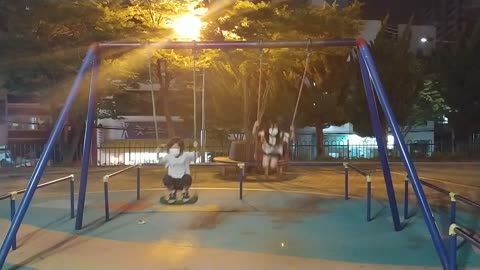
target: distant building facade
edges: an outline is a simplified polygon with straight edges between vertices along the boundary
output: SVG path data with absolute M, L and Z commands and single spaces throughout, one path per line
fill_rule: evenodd
M 429 22 L 431 22 L 437 28 L 437 34 L 436 38 L 437 42 L 444 42 L 455 41 L 457 36 L 463 29 L 477 20 L 480 16 L 480 0 L 436 0 L 431 2 L 430 6 L 426 10 L 425 16 Z

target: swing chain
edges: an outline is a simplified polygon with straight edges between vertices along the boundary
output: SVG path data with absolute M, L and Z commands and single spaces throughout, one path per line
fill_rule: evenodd
M 300 84 L 300 87 L 294 111 L 290 128 L 290 132 L 292 132 L 292 140 L 294 136 L 292 129 L 293 131 L 298 108 L 301 95 L 304 85 L 307 73 L 310 60 L 312 53 L 312 41 L 313 40 L 309 39 L 306 50 L 307 52 L 305 61 L 305 65 L 302 77 Z
M 262 77 L 263 61 L 263 57 L 264 53 L 263 46 L 263 42 L 264 41 L 260 40 L 259 55 L 259 80 L 257 94 L 257 122 L 260 122 L 262 117 L 260 115 L 261 90 L 262 82 Z
M 313 52 L 312 49 L 312 39 L 309 39 L 307 45 L 306 52 L 307 50 L 307 57 L 309 57 L 312 53 Z
M 151 93 L 152 113 L 155 131 L 156 144 L 160 143 L 159 142 L 158 125 L 157 121 L 156 106 L 154 90 L 153 83 L 152 68 L 152 64 L 153 52 L 154 51 L 150 50 L 149 59 L 148 71 L 149 75 L 150 89 Z

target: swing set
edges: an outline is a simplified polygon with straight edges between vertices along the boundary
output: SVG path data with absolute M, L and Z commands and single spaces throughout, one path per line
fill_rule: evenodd
M 265 112 L 266 106 L 266 98 L 269 91 L 266 86 L 262 94 L 263 61 L 264 49 L 260 47 L 259 64 L 259 78 L 257 94 L 257 102 L 256 123 L 261 125 L 263 116 Z M 294 110 L 290 125 L 290 132 L 291 132 L 289 140 L 294 140 L 295 136 L 294 132 L 295 122 L 298 110 L 300 100 L 304 86 L 312 53 L 311 40 L 309 40 L 306 50 L 306 55 L 304 67 L 303 72 L 301 79 L 296 101 Z M 283 171 L 288 165 L 290 159 L 289 142 L 282 142 L 283 154 L 278 162 L 279 174 L 283 173 Z M 260 136 L 255 136 L 254 159 L 256 163 L 260 163 L 263 158 L 264 153 L 261 147 L 262 141 L 258 137 Z M 269 172 L 269 168 L 270 164 L 265 168 L 265 175 L 268 176 Z
M 265 52 L 264 48 L 260 46 L 259 53 L 259 70 L 257 96 L 257 102 L 256 121 L 261 124 L 266 108 L 266 99 L 270 90 L 266 85 L 262 92 L 263 70 L 264 63 L 263 60 Z M 305 62 L 296 101 L 290 126 L 292 130 L 291 139 L 294 140 L 294 126 L 300 100 L 305 83 L 306 78 L 312 53 L 311 39 L 307 44 Z M 197 79 L 197 69 L 196 64 L 198 56 L 198 50 L 192 48 L 193 60 L 193 120 L 193 140 L 195 147 L 195 153 L 197 150 L 197 101 L 196 97 Z M 152 61 L 153 55 L 150 53 L 148 64 L 148 72 L 151 96 L 152 114 L 154 125 L 155 137 L 156 145 L 159 145 L 159 133 L 156 108 L 155 93 L 153 84 L 152 65 Z M 204 89 L 202 89 L 202 112 L 200 142 L 200 154 L 203 160 L 205 153 L 206 134 L 205 119 L 205 102 Z M 281 174 L 287 166 L 290 159 L 289 143 L 283 143 L 283 154 L 279 161 L 279 168 Z M 258 137 L 255 138 L 254 155 L 254 161 L 259 164 L 263 157 L 263 152 L 261 146 L 261 142 Z M 227 163 L 235 163 L 249 161 L 247 156 L 245 160 L 239 160 L 223 157 L 216 157 L 215 161 Z M 160 78 L 161 87 L 165 87 L 168 82 Z
M 89 48 L 67 98 L 30 178 L 23 197 L 13 218 L 0 249 L 0 268 L 2 268 L 17 233 L 34 196 L 57 141 L 61 134 L 69 113 L 81 89 L 81 84 L 87 72 L 91 71 L 90 85 L 83 150 L 75 229 L 78 230 L 82 229 L 86 198 L 89 167 L 96 108 L 96 88 L 101 59 L 101 52 L 106 49 L 135 49 L 149 47 L 157 49 L 229 49 L 296 48 L 305 48 L 308 44 L 312 48 L 349 46 L 358 48 L 357 55 L 359 62 L 372 124 L 376 139 L 384 176 L 385 184 L 394 227 L 398 231 L 402 229 L 389 164 L 378 108 L 379 104 L 384 113 L 394 138 L 398 145 L 399 152 L 418 202 L 422 214 L 443 269 L 450 269 L 451 260 L 448 254 L 420 180 L 414 163 L 409 153 L 400 128 L 393 112 L 366 41 L 362 39 L 338 39 L 340 40 L 282 41 L 267 41 L 261 42 L 255 41 L 183 42 L 163 41 L 155 44 L 131 43 L 100 43 L 94 44 Z M 300 90 L 294 113 L 295 117 L 301 92 Z M 292 125 L 296 119 L 292 118 Z M 206 167 L 209 163 L 204 163 Z
M 259 168 L 264 155 L 262 148 L 262 139 L 260 136 L 254 135 L 253 161 L 251 158 L 246 152 L 247 152 L 246 148 L 251 147 L 243 141 L 232 141 L 230 148 L 230 153 L 228 157 L 215 157 L 214 161 L 222 163 L 233 163 L 252 162 L 254 163 L 247 166 L 252 167 Z M 257 89 L 257 101 L 256 122 L 261 125 L 266 108 L 267 103 L 266 100 L 271 89 L 268 87 L 268 83 L 263 84 L 263 72 L 265 49 L 261 46 L 259 50 L 258 88 Z M 309 40 L 306 47 L 306 56 L 295 105 L 290 124 L 291 131 L 294 131 L 293 127 L 294 127 L 300 101 L 310 63 L 312 52 L 312 41 Z M 280 175 L 287 168 L 290 158 L 289 143 L 287 142 L 282 143 L 283 153 L 278 161 L 278 168 Z M 290 136 L 290 140 L 294 140 L 294 132 L 291 132 Z M 266 177 L 270 174 L 268 166 L 265 172 Z M 221 174 L 225 174 L 224 169 Z M 239 152 L 245 155 L 238 154 L 238 152 Z

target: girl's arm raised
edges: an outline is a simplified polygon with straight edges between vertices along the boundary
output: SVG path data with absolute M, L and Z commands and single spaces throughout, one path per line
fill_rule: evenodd
M 184 156 L 185 155 L 187 160 L 189 161 L 187 162 L 191 162 L 195 161 L 196 157 L 196 152 L 184 152 Z
M 157 158 L 158 163 L 161 164 L 166 164 L 167 162 L 167 155 L 164 155 L 162 158 L 161 153 L 162 147 L 158 147 L 156 150 Z

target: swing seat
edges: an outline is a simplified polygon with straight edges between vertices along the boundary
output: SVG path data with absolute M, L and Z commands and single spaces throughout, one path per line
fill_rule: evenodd
M 279 174 L 282 175 L 284 171 L 286 171 L 288 167 L 289 159 L 289 148 L 287 143 L 284 143 L 284 152 L 283 156 L 279 159 L 277 165 Z M 257 164 L 257 168 L 261 168 L 262 166 L 263 152 L 261 144 L 261 141 L 258 141 L 256 151 L 255 157 L 255 161 Z

